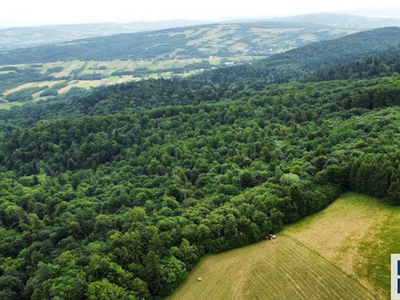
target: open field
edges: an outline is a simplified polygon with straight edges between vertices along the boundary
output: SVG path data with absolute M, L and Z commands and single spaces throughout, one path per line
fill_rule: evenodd
M 31 64 L 12 65 L 2 66 L 2 68 L 16 68 L 20 70 L 26 70 L 33 69 L 42 74 L 49 75 L 54 80 L 39 81 L 25 82 L 12 86 L 4 91 L 0 96 L 0 109 L 9 109 L 13 106 L 17 105 L 21 105 L 28 102 L 17 102 L 10 103 L 4 98 L 8 95 L 21 90 L 29 88 L 48 86 L 48 89 L 61 82 L 65 81 L 67 85 L 58 89 L 59 94 L 67 93 L 71 88 L 75 87 L 85 89 L 107 85 L 127 82 L 135 80 L 154 78 L 169 78 L 173 76 L 187 76 L 209 69 L 223 65 L 227 62 L 236 63 L 246 62 L 264 58 L 264 56 L 233 56 L 231 57 L 210 57 L 206 59 L 193 58 L 189 59 L 152 60 L 140 61 L 74 61 L 43 63 L 31 65 Z M 50 96 L 40 96 L 43 91 L 32 94 L 33 101 L 46 100 Z M 0 74 L 0 86 L 2 81 L 1 74 L 6 75 L 15 70 L 7 70 Z
M 400 253 L 400 208 L 384 205 L 377 199 L 353 193 L 346 193 L 338 199 L 326 209 L 316 214 L 285 228 L 283 233 L 295 238 L 317 252 L 323 257 L 356 279 L 372 292 L 376 292 L 377 298 L 388 299 L 390 291 L 390 253 Z
M 296 244 L 295 240 L 283 235 L 279 235 L 275 241 L 264 241 L 257 244 L 220 254 L 207 257 L 197 266 L 187 279 L 169 299 L 194 299 L 198 300 L 205 299 L 373 299 L 373 297 L 362 285 L 328 262 L 319 255 L 301 244 Z M 197 282 L 198 277 L 202 277 L 202 282 Z
M 208 63 L 211 65 L 216 66 L 220 65 L 222 60 L 227 60 L 237 62 L 245 62 L 265 58 L 265 56 L 233 56 L 231 57 L 212 57 L 205 59 L 198 58 L 186 59 L 149 60 L 143 61 L 87 61 L 89 62 L 80 61 L 54 62 L 41 64 L 36 68 L 42 72 L 43 74 L 54 68 L 62 68 L 62 71 L 50 73 L 51 76 L 58 77 L 62 77 L 69 76 L 73 70 L 79 70 L 83 74 L 101 74 L 105 76 L 110 76 L 112 72 L 121 71 L 133 71 L 139 68 L 146 68 L 150 71 L 161 71 L 164 69 L 182 68 L 192 64 Z M 15 67 L 27 68 L 30 65 L 11 65 Z
M 273 242 L 264 241 L 257 244 L 216 255 L 207 256 L 192 272 L 170 299 L 390 299 L 390 253 L 400 253 L 400 208 L 388 206 L 374 198 L 353 193 L 346 193 L 327 208 L 294 224 L 286 226 Z M 203 281 L 197 283 L 197 277 L 202 277 Z
M 76 80 L 70 81 L 66 87 L 62 88 L 58 91 L 59 93 L 60 94 L 67 93 L 71 88 L 76 87 L 86 89 L 88 89 L 105 85 L 115 84 L 122 83 L 135 80 L 140 80 L 131 76 L 122 76 L 120 77 L 114 76 L 100 80 Z
M 24 104 L 21 102 L 16 102 L 8 103 L 4 103 L 0 102 L 0 109 L 4 109 L 8 110 L 15 106 L 21 106 Z
M 47 86 L 51 87 L 56 84 L 62 82 L 58 80 L 56 81 L 50 81 L 38 82 L 34 82 L 23 84 L 11 89 L 8 90 L 2 95 L 6 96 L 13 93 L 23 89 L 31 88 L 36 87 L 40 87 Z

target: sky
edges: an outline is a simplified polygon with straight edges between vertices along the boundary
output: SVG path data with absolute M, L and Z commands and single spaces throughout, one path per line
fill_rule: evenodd
M 169 20 L 174 19 L 199 20 L 211 20 L 267 17 L 292 15 L 324 11 L 329 12 L 337 11 L 348 12 L 364 11 L 366 13 L 373 11 L 379 11 L 381 15 L 390 12 L 400 12 L 400 5 L 398 0 L 337 0 L 333 1 L 315 0 L 285 0 L 281 1 L 261 0 L 248 0 L 242 1 L 228 0 L 203 0 L 199 1 L 177 0 L 114 0 L 110 1 L 94 0 L 70 0 L 66 1 L 48 0 L 6 0 L 1 4 L 0 13 L 0 27 L 45 25 L 50 24 L 61 24 L 107 22 L 123 22 Z M 397 7 L 395 11 L 392 7 Z

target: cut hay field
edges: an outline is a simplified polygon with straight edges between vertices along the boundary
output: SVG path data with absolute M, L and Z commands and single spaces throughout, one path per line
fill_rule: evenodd
M 205 299 L 373 299 L 373 297 L 362 285 L 334 266 L 313 251 L 289 237 L 279 234 L 275 241 L 264 241 L 257 244 L 220 254 L 207 257 L 198 265 L 188 278 L 170 299 L 194 299 L 198 300 Z M 198 276 L 202 278 L 202 282 L 197 281 Z
M 345 193 L 326 209 L 285 228 L 282 232 L 308 246 L 330 262 L 357 280 L 364 286 L 376 295 L 377 299 L 390 299 L 390 253 L 400 253 L 400 208 L 386 205 L 374 198 L 353 193 Z
M 202 260 L 185 281 L 169 299 L 343 299 L 390 299 L 390 253 L 400 253 L 400 209 L 388 206 L 373 198 L 353 193 L 345 193 L 325 210 L 286 227 L 273 242 L 264 241 L 257 244 L 216 255 L 209 256 Z M 197 282 L 198 277 L 203 278 L 202 282 Z

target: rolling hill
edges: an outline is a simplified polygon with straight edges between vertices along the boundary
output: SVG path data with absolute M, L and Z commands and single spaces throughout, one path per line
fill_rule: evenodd
M 228 68 L 222 68 L 209 72 L 198 75 L 199 78 L 209 80 L 215 82 L 231 82 L 245 80 L 252 81 L 261 80 L 265 80 L 276 83 L 282 83 L 291 80 L 298 80 L 306 73 L 316 70 L 322 66 L 326 66 L 332 64 L 341 64 L 350 63 L 365 58 L 382 56 L 400 53 L 399 45 L 400 35 L 400 27 L 389 27 L 360 32 L 332 40 L 323 41 L 314 43 L 282 53 L 274 55 L 251 65 L 245 65 L 235 66 Z
M 158 299 L 170 296 L 203 258 L 211 254 L 224 253 L 207 264 L 207 257 L 199 267 L 205 266 L 204 286 L 199 286 L 195 276 L 184 291 L 189 299 L 214 295 L 230 298 L 230 287 L 242 298 L 284 297 L 358 299 L 385 297 L 388 283 L 387 252 L 398 252 L 398 206 L 400 202 L 400 78 L 392 59 L 366 61 L 361 70 L 373 76 L 376 67 L 393 66 L 390 77 L 362 76 L 358 79 L 321 81 L 324 77 L 314 72 L 315 82 L 293 81 L 275 85 L 280 75 L 283 82 L 298 78 L 325 63 L 350 63 L 361 58 L 396 51 L 398 28 L 385 28 L 314 46 L 294 50 L 246 67 L 264 69 L 270 77 L 256 77 L 257 73 L 247 73 L 249 81 L 236 82 L 234 77 L 222 84 L 190 78 L 156 79 L 138 81 L 96 89 L 85 94 L 61 95 L 42 102 L 0 111 L 0 300 L 55 299 L 76 300 L 99 299 Z M 13 103 L 22 98 L 27 101 L 38 93 L 53 93 L 68 88 L 67 73 L 73 76 L 112 74 L 119 68 L 133 69 L 135 64 L 117 66 L 120 62 L 72 62 L 8 66 L 1 69 L 3 76 L 9 76 L 11 86 L 14 73 L 39 80 L 40 84 L 6 89 L 6 97 Z M 278 239 L 270 243 L 259 243 L 240 252 L 240 248 L 262 241 L 268 233 L 278 233 Z M 378 197 L 380 201 L 350 193 L 334 201 L 347 190 Z M 351 78 L 356 70 L 350 67 L 343 70 Z M 231 66 L 228 70 L 234 75 L 239 69 Z M 218 276 L 208 275 L 213 269 L 218 271 Z M 70 64 L 79 64 L 77 73 Z M 124 79 L 121 73 L 115 80 Z
M 270 55 L 279 51 L 295 48 L 317 41 L 325 40 L 343 36 L 355 32 L 354 30 L 342 30 L 320 25 L 277 22 L 258 22 L 254 23 L 213 24 L 162 30 L 157 31 L 115 35 L 88 39 L 81 39 L 70 42 L 6 51 L 0 52 L 0 64 L 32 63 L 71 60 L 137 60 L 175 58 L 185 58 L 217 56 L 252 55 Z
M 49 46 L 48 57 L 44 47 L 28 49 L 21 49 L 0 55 L 0 59 L 24 60 L 24 55 L 30 60 L 43 60 L 39 58 L 45 56 L 44 60 L 64 59 L 89 55 L 97 55 L 107 60 L 99 61 L 74 60 L 31 64 L 5 65 L 0 68 L 0 108 L 9 108 L 31 101 L 45 100 L 55 95 L 63 94 L 74 88 L 88 89 L 105 85 L 143 79 L 163 77 L 168 78 L 175 76 L 184 77 L 200 73 L 205 70 L 213 70 L 193 78 L 221 83 L 227 83 L 243 80 L 259 81 L 265 80 L 276 83 L 281 83 L 296 79 L 308 80 L 335 79 L 347 79 L 351 77 L 354 67 L 341 66 L 338 72 L 337 64 L 355 63 L 358 67 L 360 58 L 375 56 L 384 57 L 392 56 L 384 62 L 390 66 L 390 71 L 382 64 L 371 73 L 364 70 L 373 68 L 361 61 L 364 67 L 355 78 L 391 75 L 397 69 L 396 56 L 400 53 L 397 43 L 400 30 L 396 27 L 385 28 L 353 34 L 332 40 L 322 41 L 280 53 L 287 47 L 291 48 L 295 44 L 306 43 L 303 31 L 313 32 L 322 39 L 321 34 L 333 33 L 328 29 L 324 30 L 292 28 L 295 23 L 245 23 L 238 25 L 213 25 L 209 27 L 197 27 L 159 31 L 152 38 L 153 42 L 160 38 L 168 42 L 164 45 L 159 44 L 146 50 L 146 55 L 153 58 L 146 60 L 111 61 L 107 58 L 122 56 L 126 58 L 127 53 L 140 53 L 150 39 L 145 38 L 146 42 L 136 44 L 132 41 L 121 40 L 124 35 L 101 38 L 101 40 L 89 39 L 90 44 Z M 172 50 L 174 39 L 179 39 L 189 47 Z M 222 57 L 204 55 L 213 50 L 228 56 Z M 47 86 L 42 93 L 26 88 Z M 333 71 L 326 67 L 322 71 L 318 68 L 328 64 L 336 64 Z M 245 34 L 245 30 L 250 30 L 258 38 L 253 39 Z M 57 89 L 52 87 L 62 81 L 64 86 Z M 237 39 L 246 37 L 248 44 L 244 44 Z M 190 54 L 203 58 L 182 58 Z M 61 49 L 65 47 L 73 52 L 65 53 Z M 22 89 L 26 96 L 17 98 Z M 268 43 L 272 43 L 277 47 L 268 49 Z M 308 76 L 314 69 L 319 74 Z M 78 47 L 84 47 L 83 51 L 76 51 Z M 171 50 L 171 54 L 159 54 Z M 110 39 L 110 43 L 105 43 L 104 39 Z M 60 48 L 55 53 L 52 48 Z M 41 49 L 36 57 L 36 49 Z M 9 97 L 14 91 L 19 93 Z M 126 47 L 131 43 L 133 48 Z M 236 51 L 243 52 L 239 56 Z M 107 51 L 111 46 L 112 52 Z M 217 69 L 222 66 L 229 67 Z M 99 48 L 94 47 L 99 43 Z M 216 44 L 218 49 L 213 49 Z
M 80 39 L 105 36 L 126 33 L 131 33 L 145 31 L 152 31 L 173 28 L 203 25 L 212 22 L 189 20 L 166 20 L 168 21 L 146 22 L 114 23 L 101 23 L 53 25 L 29 27 L 16 27 L 0 29 L 0 51 L 6 51 L 18 48 L 24 48 L 37 46 L 47 44 L 60 43 Z M 214 21 L 222 24 L 233 23 L 249 23 L 270 21 L 283 23 L 282 22 L 298 23 L 310 26 L 310 24 L 318 25 L 324 28 L 351 29 L 362 30 L 390 26 L 400 26 L 400 20 L 392 18 L 375 18 L 335 13 L 316 13 L 312 14 L 257 20 L 253 19 L 243 19 L 224 21 Z
M 180 27 L 199 25 L 205 22 L 186 20 L 168 20 L 170 21 L 146 22 L 116 23 L 105 23 L 52 25 L 32 27 L 16 27 L 0 29 L 0 51 L 7 51 L 13 49 L 31 47 L 46 44 L 59 43 L 79 39 L 103 36 L 124 33 L 130 33 L 144 31 L 149 31 Z
M 264 241 L 254 245 L 207 257 L 195 268 L 186 280 L 169 299 L 323 299 L 388 299 L 390 292 L 390 252 L 400 252 L 400 247 L 396 242 L 400 229 L 396 225 L 399 219 L 399 210 L 383 204 L 376 199 L 348 192 L 324 210 L 286 227 L 272 243 Z M 202 282 L 197 281 L 198 276 L 202 278 Z
M 311 14 L 285 17 L 281 17 L 269 19 L 271 21 L 284 22 L 309 23 L 335 27 L 335 28 L 348 29 L 357 29 L 362 30 L 383 27 L 396 26 L 400 26 L 400 19 L 392 18 L 385 18 L 367 17 L 348 14 L 336 13 L 313 13 Z

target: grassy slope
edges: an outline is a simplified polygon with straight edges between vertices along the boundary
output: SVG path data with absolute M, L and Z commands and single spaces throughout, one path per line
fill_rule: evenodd
M 371 298 L 388 299 L 390 291 L 390 253 L 400 253 L 400 243 L 396 242 L 400 239 L 400 208 L 394 208 L 383 204 L 377 199 L 353 193 L 346 193 L 325 210 L 286 227 L 274 242 L 263 242 L 217 255 L 209 256 L 200 263 L 170 299 L 367 299 Z M 198 277 L 204 278 L 201 283 L 196 282 Z M 296 241 L 301 242 L 297 246 Z
M 323 211 L 285 228 L 284 233 L 298 240 L 319 253 L 326 259 L 356 279 L 372 292 L 376 293 L 377 297 L 384 299 L 389 298 L 390 288 L 390 253 L 400 253 L 400 226 L 400 209 L 388 206 L 373 198 L 348 192 Z
M 281 234 L 275 241 L 269 242 L 264 241 L 254 245 L 220 254 L 210 256 L 202 261 L 195 269 L 188 278 L 170 299 L 194 299 L 198 300 L 205 299 L 373 299 L 372 295 L 356 281 L 328 262 L 316 253 L 301 244 L 296 244 L 295 240 Z M 197 277 L 202 277 L 203 282 L 197 282 Z

